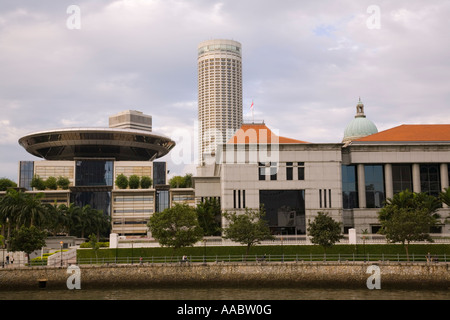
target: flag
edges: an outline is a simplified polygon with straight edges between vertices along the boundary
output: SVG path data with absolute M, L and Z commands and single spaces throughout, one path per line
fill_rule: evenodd
M 252 100 L 252 103 L 250 107 L 251 110 L 253 110 L 253 106 L 254 104 Z

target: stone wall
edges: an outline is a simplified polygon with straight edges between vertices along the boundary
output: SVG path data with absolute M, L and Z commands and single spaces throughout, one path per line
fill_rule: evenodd
M 331 263 L 293 262 L 290 263 L 213 263 L 205 265 L 201 264 L 157 264 L 104 266 L 80 266 L 80 273 L 81 289 L 98 288 L 131 287 L 188 286 L 234 286 L 321 287 L 367 288 L 366 282 L 371 275 L 368 271 L 369 263 Z M 450 288 L 450 277 L 449 264 L 445 263 L 430 264 L 380 263 L 379 267 L 381 272 L 380 278 L 381 288 Z M 28 289 L 39 288 L 39 279 L 45 279 L 46 288 L 55 288 L 67 289 L 66 281 L 71 275 L 66 268 L 36 267 L 26 268 L 13 268 L 0 269 L 0 290 Z

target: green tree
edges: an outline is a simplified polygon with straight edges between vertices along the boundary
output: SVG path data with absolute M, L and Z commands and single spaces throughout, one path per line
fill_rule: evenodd
M 325 212 L 319 212 L 312 222 L 308 218 L 308 226 L 307 230 L 311 238 L 311 242 L 322 246 L 326 253 L 326 249 L 331 247 L 338 241 L 343 238 L 341 231 L 341 223 L 337 222 Z
M 192 179 L 192 174 L 189 173 L 184 176 L 176 176 L 172 177 L 169 181 L 169 184 L 171 188 L 190 188 L 193 186 Z
M 246 208 L 244 213 L 239 214 L 235 212 L 230 213 L 226 212 L 224 213 L 224 217 L 228 220 L 229 224 L 223 231 L 223 237 L 247 246 L 246 251 L 246 257 L 248 254 L 251 246 L 258 244 L 262 241 L 274 239 L 273 234 L 272 236 L 267 222 L 264 218 L 265 214 L 264 208 L 263 207 L 258 210 L 253 210 Z
M 51 176 L 52 177 L 48 177 L 45 181 L 45 184 L 46 188 L 52 190 L 56 190 L 58 186 L 57 181 L 57 179 L 55 177 Z
M 17 184 L 13 181 L 7 178 L 0 178 L 0 191 L 5 191 L 9 188 L 13 188 L 17 187 Z
M 215 236 L 220 235 L 221 227 L 221 209 L 219 201 L 214 198 L 212 199 L 207 199 L 203 202 L 198 204 L 196 210 L 200 226 L 204 231 L 204 236 Z
M 100 245 L 98 241 L 97 236 L 95 234 L 91 234 L 89 237 L 89 246 L 94 250 L 96 257 L 97 260 L 98 258 L 98 250 L 100 249 Z
M 119 174 L 116 178 L 115 185 L 120 189 L 127 189 L 129 182 L 128 183 L 128 178 L 123 174 Z
M 47 236 L 46 232 L 40 230 L 34 226 L 28 227 L 23 226 L 19 229 L 14 231 L 11 240 L 11 251 L 22 251 L 26 253 L 28 258 L 28 265 L 29 263 L 29 256 L 32 252 L 41 248 L 45 246 L 46 244 L 45 240 Z
M 146 189 L 150 188 L 152 184 L 152 179 L 150 177 L 146 176 L 142 176 L 141 179 L 140 183 L 141 187 L 141 188 Z
M 67 177 L 59 176 L 57 180 L 57 184 L 61 189 L 66 190 L 68 189 L 70 184 L 70 181 Z
M 169 184 L 171 188 L 183 188 L 184 186 L 184 180 L 182 176 L 174 176 L 169 180 Z
M 402 243 L 406 251 L 408 262 L 409 256 L 408 246 L 411 241 L 433 241 L 429 235 L 430 229 L 437 223 L 439 216 L 437 212 L 441 205 L 440 201 L 436 197 L 423 193 L 416 193 L 406 190 L 396 194 L 391 198 L 386 200 L 385 206 L 378 212 L 378 216 L 381 226 L 379 233 L 386 235 L 386 239 L 390 242 L 398 242 Z
M 128 180 L 130 189 L 138 189 L 140 186 L 140 178 L 136 175 L 131 175 Z
M 176 204 L 172 207 L 168 208 L 161 212 L 157 212 L 153 214 L 148 223 L 149 230 L 150 230 L 153 237 L 163 246 L 171 247 L 175 250 L 182 247 L 192 246 L 201 239 L 203 235 L 203 231 L 200 226 L 197 219 L 197 215 L 194 209 L 185 204 Z
M 31 183 L 31 187 L 37 190 L 45 190 L 46 186 L 45 181 L 41 178 L 38 176 L 36 175 L 32 178 Z

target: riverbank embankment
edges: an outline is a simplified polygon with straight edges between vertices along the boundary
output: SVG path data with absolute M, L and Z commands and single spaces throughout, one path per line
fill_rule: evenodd
M 79 265 L 78 280 L 82 289 L 96 288 L 157 287 L 171 286 L 190 287 L 210 286 L 257 287 L 280 287 L 367 288 L 367 283 L 370 277 L 378 276 L 378 280 L 382 288 L 405 288 L 450 289 L 450 265 L 446 263 L 392 263 L 348 262 L 273 262 L 263 263 L 193 263 L 114 265 Z M 23 267 L 0 269 L 0 290 L 16 290 L 46 288 L 59 289 L 67 289 L 67 282 L 72 280 L 74 276 L 73 271 L 63 267 Z M 375 265 L 378 275 L 370 267 Z

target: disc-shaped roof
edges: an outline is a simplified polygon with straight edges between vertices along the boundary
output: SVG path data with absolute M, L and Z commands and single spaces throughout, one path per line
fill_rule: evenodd
M 77 158 L 113 158 L 119 161 L 122 160 L 143 161 L 152 160 L 159 158 L 165 155 L 175 146 L 175 142 L 169 138 L 164 136 L 141 130 L 122 129 L 112 128 L 70 128 L 66 129 L 58 129 L 33 133 L 27 135 L 19 139 L 19 144 L 26 149 L 29 153 L 41 158 L 48 160 L 73 160 Z

